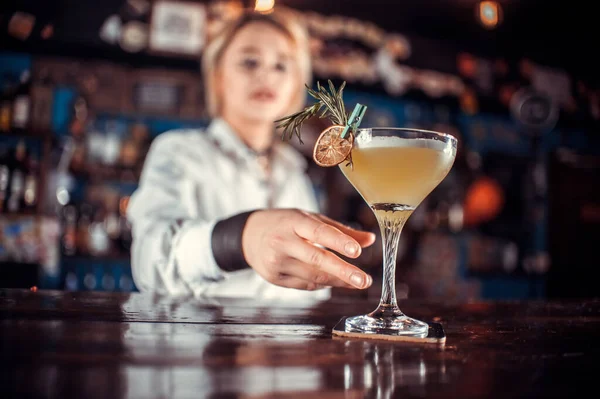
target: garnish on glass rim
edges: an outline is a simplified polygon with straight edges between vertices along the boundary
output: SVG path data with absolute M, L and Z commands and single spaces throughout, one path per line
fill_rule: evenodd
M 275 121 L 278 128 L 283 128 L 282 139 L 289 140 L 295 134 L 303 145 L 300 130 L 303 123 L 320 113 L 319 118 L 328 116 L 333 125 L 322 132 L 316 141 L 313 153 L 313 158 L 318 165 L 326 167 L 335 166 L 348 159 L 348 166 L 352 166 L 351 152 L 354 142 L 354 135 L 363 117 L 367 107 L 360 104 L 356 105 L 350 117 L 348 117 L 343 100 L 343 90 L 346 84 L 345 80 L 337 91 L 329 79 L 329 91 L 318 82 L 316 91 L 306 86 L 309 95 L 317 100 L 315 104 L 295 113 Z

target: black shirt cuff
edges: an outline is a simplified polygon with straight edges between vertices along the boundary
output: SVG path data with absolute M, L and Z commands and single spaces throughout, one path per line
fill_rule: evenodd
M 212 232 L 211 243 L 213 255 L 218 266 L 223 270 L 229 272 L 250 268 L 250 265 L 247 263 L 242 250 L 242 234 L 248 218 L 254 211 L 248 211 L 217 222 L 214 227 Z

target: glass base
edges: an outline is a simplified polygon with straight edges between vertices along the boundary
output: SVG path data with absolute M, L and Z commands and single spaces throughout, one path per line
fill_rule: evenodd
M 420 337 L 425 337 L 428 335 L 429 325 L 426 323 L 409 317 L 405 315 L 398 309 L 381 309 L 381 307 L 374 311 L 365 315 L 361 315 L 347 318 L 345 324 L 346 331 L 369 334 L 398 335 Z

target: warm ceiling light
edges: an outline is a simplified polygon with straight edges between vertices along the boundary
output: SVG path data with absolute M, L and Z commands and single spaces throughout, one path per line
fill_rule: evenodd
M 256 0 L 255 7 L 255 11 L 258 12 L 263 13 L 267 13 L 272 12 L 274 7 L 275 1 L 273 0 Z
M 482 25 L 487 28 L 494 28 L 499 25 L 502 19 L 502 11 L 501 7 L 499 3 L 495 1 L 481 1 L 478 5 L 478 18 Z

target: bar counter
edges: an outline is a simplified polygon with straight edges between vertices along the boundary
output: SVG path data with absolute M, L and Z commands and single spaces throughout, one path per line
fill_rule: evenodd
M 447 337 L 445 344 L 411 343 L 341 338 L 331 334 L 331 329 L 342 317 L 372 311 L 378 303 L 353 299 L 335 299 L 319 303 L 285 303 L 224 299 L 220 300 L 164 297 L 139 293 L 122 294 L 116 293 L 13 290 L 0 290 L 0 349 L 2 360 L 0 397 L 103 398 L 389 398 L 399 397 L 442 398 L 570 397 L 597 386 L 596 368 L 600 351 L 596 341 L 600 332 L 600 300 L 471 302 L 463 303 L 408 299 L 400 301 L 400 308 L 409 316 L 443 324 Z

